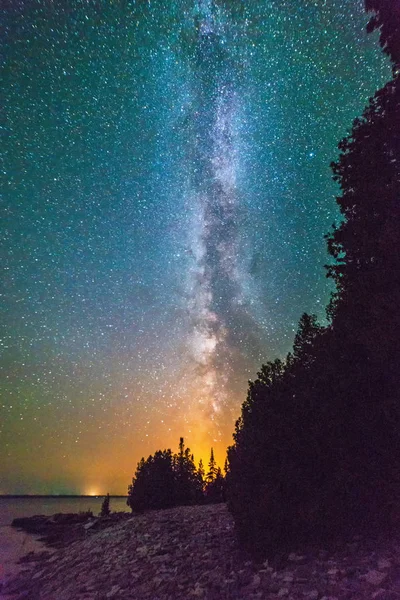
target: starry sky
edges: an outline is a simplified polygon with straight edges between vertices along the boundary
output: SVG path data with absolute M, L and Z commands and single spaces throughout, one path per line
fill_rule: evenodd
M 337 145 L 372 94 L 390 78 L 389 60 L 380 52 L 376 37 L 364 33 L 367 20 L 362 0 L 97 0 L 7 0 L 1 9 L 4 107 L 2 154 L 0 434 L 0 493 L 125 493 L 139 459 L 167 446 L 176 451 L 181 434 L 198 459 L 208 460 L 211 445 L 222 465 L 248 384 L 262 363 L 289 352 L 301 312 L 315 312 L 323 321 L 331 287 L 323 267 L 328 260 L 323 236 L 338 217 L 335 198 L 338 193 L 328 165 L 338 156 Z

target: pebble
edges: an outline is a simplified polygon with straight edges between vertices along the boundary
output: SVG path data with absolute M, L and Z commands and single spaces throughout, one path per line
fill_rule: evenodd
M 116 585 L 115 584 L 107 594 L 106 593 L 106 598 L 113 598 L 120 590 L 120 586 Z
M 378 560 L 378 569 L 380 569 L 381 570 L 390 568 L 392 565 L 391 561 L 387 559 L 383 558 L 383 559 Z
M 383 573 L 377 570 L 372 570 L 367 573 L 367 574 L 363 576 L 365 578 L 366 582 L 372 585 L 376 586 L 381 584 L 387 576 L 387 573 Z
M 261 564 L 251 560 L 239 547 L 235 537 L 232 519 L 225 505 L 208 505 L 153 511 L 115 522 L 105 523 L 98 519 L 96 527 L 84 528 L 84 536 L 64 543 L 54 553 L 31 557 L 26 563 L 27 569 L 0 590 L 4 599 L 13 592 L 16 599 L 29 598 L 36 600 L 177 600 L 264 600 L 268 599 L 297 600 L 398 600 L 397 584 L 399 572 L 397 543 L 386 541 L 379 547 L 364 540 L 357 540 L 357 551 L 350 550 L 346 544 L 339 550 L 329 552 L 320 548 L 301 553 L 291 552 L 275 570 L 267 559 Z
M 318 600 L 319 596 L 320 595 L 318 590 L 311 590 L 310 592 L 306 592 L 304 595 L 304 597 L 308 600 Z

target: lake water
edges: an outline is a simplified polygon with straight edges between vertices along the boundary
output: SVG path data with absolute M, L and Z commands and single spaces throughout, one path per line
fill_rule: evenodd
M 52 515 L 58 513 L 76 513 L 91 510 L 96 517 L 101 509 L 104 497 L 78 497 L 74 498 L 56 497 L 38 497 L 10 498 L 0 497 L 0 584 L 5 581 L 7 577 L 17 572 L 21 568 L 17 565 L 18 559 L 31 551 L 38 552 L 48 549 L 33 536 L 17 530 L 10 526 L 13 518 L 26 517 L 37 515 Z M 110 497 L 110 511 L 115 512 L 131 512 L 126 503 L 126 498 L 116 497 Z M 2 596 L 0 591 L 0 600 Z
M 91 510 L 96 517 L 100 511 L 104 497 L 78 497 L 74 498 L 62 497 L 36 497 L 12 498 L 0 497 L 0 527 L 11 524 L 12 520 L 19 517 L 26 517 L 36 515 L 52 515 L 58 513 L 77 513 L 84 511 Z M 126 498 L 116 497 L 110 497 L 110 509 L 113 513 L 121 511 L 130 512 L 129 508 L 126 504 Z

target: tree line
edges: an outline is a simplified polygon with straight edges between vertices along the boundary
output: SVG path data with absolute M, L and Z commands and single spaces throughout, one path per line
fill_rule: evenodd
M 336 289 L 327 308 L 328 326 L 322 327 L 313 315 L 302 314 L 292 351 L 284 360 L 275 359 L 262 366 L 256 380 L 249 384 L 248 394 L 236 425 L 233 445 L 228 449 L 229 467 L 227 481 L 229 506 L 242 542 L 253 551 L 265 554 L 292 548 L 305 541 L 325 541 L 350 532 L 381 531 L 392 526 L 400 514 L 400 48 L 400 4 L 384 0 L 366 0 L 366 10 L 375 11 L 367 30 L 379 29 L 381 45 L 393 62 L 393 78 L 371 98 L 361 117 L 354 121 L 351 133 L 339 144 L 340 156 L 332 165 L 334 179 L 340 184 L 341 195 L 337 200 L 342 216 L 340 224 L 334 226 L 325 238 L 332 261 L 327 267 L 327 276 L 334 280 Z
M 368 31 L 378 30 L 382 48 L 392 61 L 394 77 L 371 98 L 361 117 L 354 121 L 350 135 L 339 143 L 339 159 L 332 164 L 333 174 L 342 191 L 337 200 L 343 219 L 325 236 L 331 261 L 326 273 L 335 283 L 336 289 L 327 308 L 328 325 L 322 326 L 314 315 L 304 313 L 301 317 L 292 350 L 285 358 L 268 361 L 249 384 L 248 393 L 235 428 L 224 477 L 211 469 L 205 477 L 202 467 L 196 468 L 193 457 L 181 438 L 178 455 L 166 449 L 140 462 L 129 490 L 128 504 L 134 510 L 160 508 L 206 501 L 214 497 L 223 500 L 226 494 L 240 540 L 253 552 L 265 555 L 296 548 L 305 541 L 328 541 L 353 532 L 384 531 L 398 521 L 400 514 L 400 4 L 385 0 L 365 0 L 366 10 L 374 12 L 367 27 Z
M 190 448 L 184 446 L 184 437 L 180 437 L 178 453 L 174 454 L 170 449 L 157 451 L 146 459 L 142 458 L 138 464 L 132 483 L 128 488 L 128 496 L 127 503 L 133 512 L 140 512 L 144 510 L 169 508 L 180 505 L 188 505 L 221 502 L 225 500 L 225 478 L 216 463 L 212 447 L 207 471 L 206 473 L 201 458 L 197 468 Z

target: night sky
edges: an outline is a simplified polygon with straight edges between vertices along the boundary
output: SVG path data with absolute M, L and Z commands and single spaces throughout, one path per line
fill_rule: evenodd
M 167 446 L 176 451 L 181 434 L 198 459 L 208 460 L 211 445 L 221 465 L 250 380 L 264 361 L 287 355 L 302 311 L 315 312 L 323 321 L 331 287 L 323 267 L 328 260 L 323 237 L 338 216 L 329 163 L 338 156 L 337 145 L 375 90 L 391 77 L 389 62 L 380 51 L 376 37 L 366 35 L 363 0 L 114 0 L 7 0 L 0 14 L 2 24 L 4 119 L 2 125 L 1 324 L 0 407 L 0 493 L 125 493 L 139 459 Z

